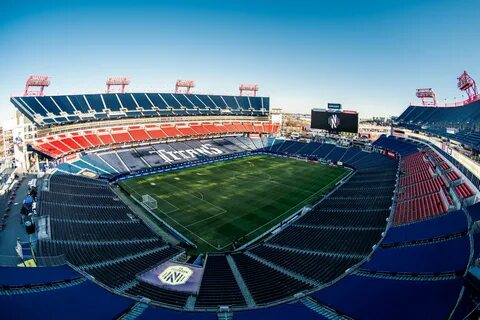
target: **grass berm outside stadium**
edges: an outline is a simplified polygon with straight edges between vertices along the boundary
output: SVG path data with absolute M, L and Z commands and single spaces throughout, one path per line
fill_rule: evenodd
M 199 253 L 230 250 L 234 241 L 244 243 L 253 239 L 306 205 L 314 203 L 324 194 L 330 191 L 340 179 L 349 173 L 346 169 L 315 163 L 265 155 L 256 155 L 175 171 L 128 179 L 118 183 L 122 188 L 141 201 L 143 195 L 148 194 L 157 201 L 157 208 L 153 212 L 199 247 L 191 253 Z

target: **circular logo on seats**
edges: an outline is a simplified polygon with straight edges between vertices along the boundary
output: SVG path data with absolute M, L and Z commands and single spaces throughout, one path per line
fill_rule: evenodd
M 330 125 L 331 129 L 337 129 L 340 124 L 340 118 L 335 114 L 333 115 L 331 115 L 328 119 L 328 124 Z
M 193 273 L 193 272 L 190 268 L 183 266 L 168 266 L 159 276 L 158 274 L 158 278 L 162 283 L 170 285 L 181 285 L 186 283 Z

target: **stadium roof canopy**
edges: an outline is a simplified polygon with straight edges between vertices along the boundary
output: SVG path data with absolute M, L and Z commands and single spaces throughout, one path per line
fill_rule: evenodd
M 18 110 L 37 125 L 52 125 L 80 121 L 143 117 L 166 117 L 196 115 L 197 116 L 208 115 L 266 116 L 269 111 L 269 97 L 237 96 L 172 93 L 105 93 L 101 94 L 66 95 L 46 96 L 22 96 L 12 97 L 11 101 Z

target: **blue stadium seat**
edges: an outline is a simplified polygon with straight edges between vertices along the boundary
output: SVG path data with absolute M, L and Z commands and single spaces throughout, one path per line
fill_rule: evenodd
M 62 266 L 48 267 L 24 268 L 26 267 L 0 267 L 0 286 L 15 286 L 36 285 L 67 280 L 71 280 L 81 278 L 83 276 L 75 271 L 67 265 Z
M 143 320 L 203 320 L 217 320 L 219 319 L 216 313 L 212 313 L 202 312 L 203 313 L 195 312 L 196 313 L 190 312 L 184 312 L 186 311 L 181 312 L 167 309 L 163 308 L 149 307 L 136 319 Z
M 97 285 L 89 281 L 85 281 L 81 283 L 52 290 L 41 291 L 37 293 L 23 294 L 2 295 L 0 299 L 0 310 L 2 319 L 32 319 L 32 316 L 43 319 L 113 319 L 118 317 L 128 310 L 133 303 L 131 299 L 119 296 L 109 292 Z
M 74 164 L 62 163 L 56 167 L 56 168 L 63 171 L 67 173 L 75 174 L 79 173 L 82 169 Z
M 277 306 L 269 308 L 240 312 L 234 314 L 234 319 L 237 320 L 264 319 L 265 320 L 280 320 L 301 319 L 324 320 L 329 319 L 308 308 L 300 302 L 297 302 L 289 304 L 284 304 Z
M 396 138 L 392 136 L 386 137 L 385 135 L 381 135 L 373 144 L 375 146 L 399 153 L 402 156 L 406 156 L 419 150 L 416 146 L 412 144 Z
M 447 235 L 461 233 L 467 230 L 468 226 L 467 218 L 465 214 L 462 210 L 452 212 L 430 219 L 410 224 L 392 227 L 389 228 L 382 244 L 392 244 L 402 242 L 425 240 L 445 236 Z
M 480 133 L 477 131 L 480 118 L 479 106 L 480 108 L 480 100 L 463 106 L 451 107 L 442 107 L 410 106 L 398 117 L 397 121 L 400 126 L 416 130 L 420 130 L 457 141 L 474 149 L 480 152 Z M 456 128 L 460 131 L 456 133 L 447 133 L 447 128 Z
M 468 211 L 473 221 L 477 221 L 480 220 L 480 202 L 477 203 L 471 206 L 467 207 L 467 211 Z
M 383 272 L 425 273 L 458 272 L 463 273 L 466 268 L 470 255 L 470 241 L 469 236 L 436 242 L 407 246 L 386 248 L 378 247 L 368 262 L 364 263 L 360 268 L 364 270 Z
M 404 280 L 383 278 L 358 275 L 349 275 L 331 286 L 317 292 L 312 296 L 325 305 L 356 319 L 384 320 L 427 319 L 447 319 L 457 300 L 462 286 L 463 280 L 459 278 L 444 280 L 439 279 L 426 281 L 413 279 Z
M 14 106 L 25 114 L 29 119 L 38 124 L 61 123 L 82 120 L 76 113 L 89 114 L 91 119 L 109 119 L 152 116 L 177 116 L 200 115 L 220 115 L 226 113 L 233 115 L 265 115 L 269 110 L 269 97 L 261 97 L 229 96 L 164 93 L 106 93 L 104 94 L 95 94 L 60 96 L 20 97 L 12 97 L 11 101 Z M 114 113 L 107 113 L 108 109 Z M 35 117 L 37 114 L 40 118 Z

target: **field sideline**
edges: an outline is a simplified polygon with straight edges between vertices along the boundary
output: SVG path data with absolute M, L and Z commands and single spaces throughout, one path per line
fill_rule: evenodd
M 329 167 L 326 165 L 264 155 L 256 155 L 177 171 L 124 180 L 118 184 L 125 190 L 140 200 L 142 195 L 148 194 L 156 199 L 158 207 L 154 212 L 161 218 L 197 245 L 196 253 L 229 250 L 233 242 L 241 238 L 243 243 L 253 239 L 307 204 L 315 202 L 322 194 L 328 192 L 336 182 L 348 173 L 346 169 Z

